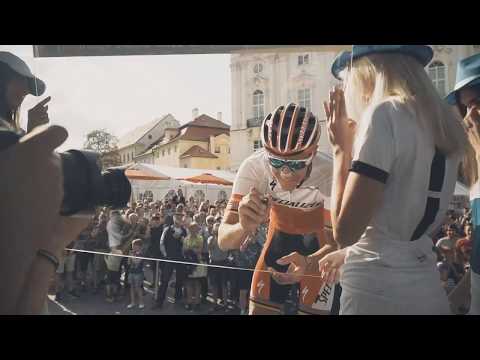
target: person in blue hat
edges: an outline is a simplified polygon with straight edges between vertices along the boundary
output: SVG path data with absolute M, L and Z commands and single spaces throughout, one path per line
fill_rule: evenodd
M 467 133 L 471 148 L 463 164 L 463 169 L 464 178 L 470 187 L 470 194 L 472 213 L 472 223 L 474 231 L 473 238 L 473 244 L 470 261 L 471 270 L 470 277 L 470 293 L 471 295 L 470 314 L 480 315 L 480 201 L 480 183 L 479 179 L 480 143 L 480 54 L 476 54 L 460 61 L 457 65 L 456 83 L 453 90 L 446 97 L 447 102 L 457 107 L 462 117 Z
M 466 134 L 451 108 L 440 97 L 424 69 L 433 57 L 433 50 L 425 45 L 354 45 L 351 52 L 344 52 L 337 57 L 332 66 L 332 74 L 344 82 L 344 90 L 337 87 L 330 92 L 329 101 L 324 103 L 329 139 L 333 149 L 334 162 L 331 211 L 334 237 L 340 249 L 321 258 L 318 263 L 322 277 L 329 283 L 341 282 L 342 290 L 339 314 L 450 314 L 448 300 L 440 282 L 431 236 L 444 218 L 454 191 L 460 159 L 465 152 Z

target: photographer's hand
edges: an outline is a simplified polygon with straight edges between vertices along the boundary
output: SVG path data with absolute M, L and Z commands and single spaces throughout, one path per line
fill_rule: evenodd
M 9 147 L 0 153 L 0 168 L 5 171 L 1 181 L 0 192 L 1 203 L 0 210 L 0 272 L 5 278 L 0 284 L 0 313 L 15 313 L 15 309 L 27 280 L 30 268 L 37 256 L 38 249 L 51 239 L 58 219 L 58 215 L 63 195 L 63 182 L 60 159 L 52 151 L 64 142 L 68 135 L 64 128 L 56 126 L 49 127 L 42 126 L 21 138 L 18 143 Z
M 48 97 L 39 102 L 38 104 L 28 111 L 28 118 L 27 133 L 31 132 L 35 127 L 45 124 L 49 123 L 48 110 L 48 105 L 45 105 L 52 99 L 49 95 Z

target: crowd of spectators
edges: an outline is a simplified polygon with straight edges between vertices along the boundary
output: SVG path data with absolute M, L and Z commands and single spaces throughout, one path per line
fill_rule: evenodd
M 248 295 L 253 274 L 251 271 L 230 268 L 253 269 L 259 256 L 266 237 L 266 224 L 260 228 L 256 235 L 247 239 L 240 250 L 224 252 L 218 247 L 218 230 L 227 202 L 218 200 L 212 204 L 208 200 L 200 201 L 192 197 L 187 200 L 179 188 L 173 196 L 169 194 L 162 200 L 154 201 L 150 198 L 134 202 L 122 210 L 99 209 L 88 228 L 73 242 L 66 249 L 54 283 L 56 299 L 66 301 L 73 298 L 82 298 L 82 294 L 103 292 L 108 303 L 123 302 L 129 310 L 135 307 L 143 310 L 148 289 L 153 294 L 151 300 L 152 308 L 160 310 L 164 307 L 168 291 L 172 289 L 172 302 L 192 312 L 207 310 L 213 313 L 222 312 L 248 314 Z M 103 253 L 95 254 L 74 250 L 83 250 Z M 153 258 L 167 261 L 146 260 L 138 258 Z
M 445 223 L 442 228 L 434 239 L 434 249 L 437 255 L 437 266 L 440 273 L 442 284 L 447 294 L 451 293 L 463 278 L 470 267 L 470 258 L 473 242 L 472 234 L 473 228 L 471 222 L 471 210 L 466 206 L 461 214 L 450 211 L 447 215 Z

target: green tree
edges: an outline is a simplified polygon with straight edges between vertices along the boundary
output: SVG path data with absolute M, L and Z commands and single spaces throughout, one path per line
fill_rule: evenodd
M 99 161 L 103 169 L 115 166 L 121 165 L 121 158 L 117 148 L 118 140 L 114 135 L 109 133 L 104 129 L 99 130 L 94 130 L 88 133 L 84 145 L 84 149 L 94 151 L 100 154 Z

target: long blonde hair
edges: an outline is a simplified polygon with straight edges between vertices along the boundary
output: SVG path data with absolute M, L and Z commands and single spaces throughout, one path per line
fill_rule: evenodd
M 345 92 L 348 114 L 355 116 L 361 116 L 365 110 L 370 109 L 388 99 L 407 104 L 415 110 L 419 124 L 426 134 L 430 134 L 435 146 L 446 155 L 455 154 L 464 154 L 468 140 L 460 119 L 450 106 L 441 98 L 423 67 L 413 57 L 400 54 L 377 53 L 366 56 L 354 61 L 351 69 L 347 70 L 348 77 Z M 353 119 L 357 121 L 361 118 Z

